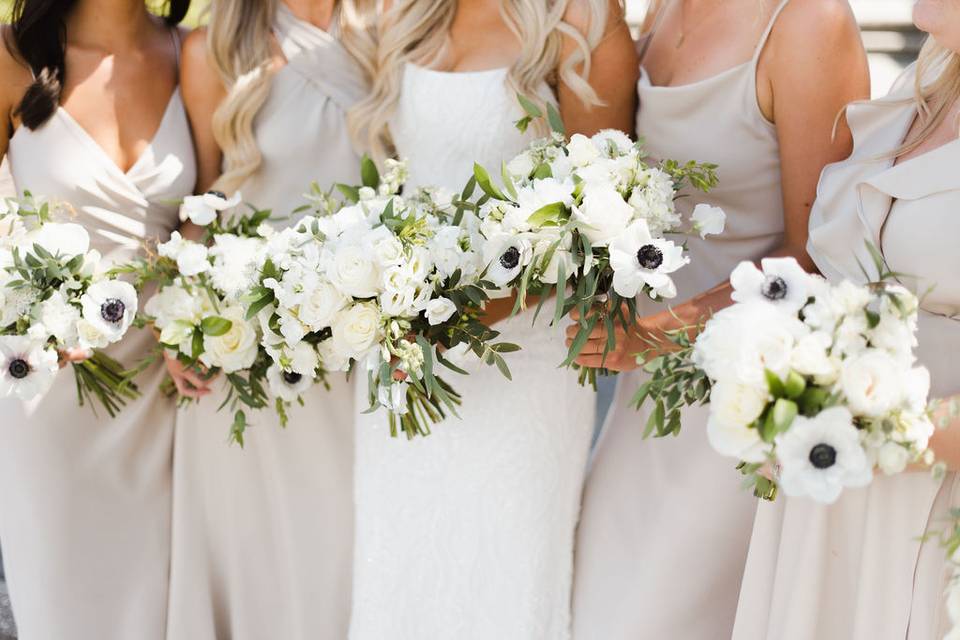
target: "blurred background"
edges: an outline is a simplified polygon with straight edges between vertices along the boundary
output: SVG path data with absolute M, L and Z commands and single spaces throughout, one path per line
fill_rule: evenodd
M 862 28 L 865 45 L 869 51 L 874 95 L 879 96 L 885 94 L 902 69 L 915 58 L 923 41 L 922 36 L 913 27 L 911 21 L 912 0 L 852 0 L 851 4 Z M 16 637 L 0 560 L 0 640 L 12 640 Z M 626 0 L 628 19 L 636 30 L 643 19 L 648 0 Z M 597 420 L 598 426 L 607 412 L 612 391 L 612 379 L 601 387 Z M 188 20 L 189 25 L 197 25 L 201 20 L 206 0 L 194 1 Z M 0 15 L 4 18 L 9 15 L 10 0 L 0 0 Z M 0 193 L 4 189 L 2 173 L 0 170 Z

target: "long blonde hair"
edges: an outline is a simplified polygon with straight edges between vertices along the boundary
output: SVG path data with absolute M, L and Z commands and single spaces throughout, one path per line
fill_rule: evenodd
M 211 18 L 207 33 L 207 43 L 210 59 L 227 91 L 227 95 L 215 111 L 212 123 L 213 135 L 223 154 L 223 172 L 214 185 L 219 190 L 233 191 L 259 168 L 263 159 L 254 135 L 254 120 L 268 97 L 273 73 L 272 28 L 279 0 L 213 0 L 210 8 Z M 361 4 L 374 0 L 338 0 L 340 39 L 345 48 L 356 58 L 365 73 L 371 73 L 375 46 L 370 22 L 374 12 Z
M 588 82 L 592 51 L 603 38 L 608 20 L 608 0 L 583 0 L 589 12 L 588 28 L 583 32 L 563 20 L 572 0 L 500 0 L 500 12 L 505 23 L 521 44 L 520 55 L 510 68 L 507 78 L 508 89 L 542 104 L 538 89 L 544 81 L 554 83 L 557 75 L 586 105 L 600 105 L 601 100 Z M 381 159 L 392 153 L 388 123 L 398 104 L 403 66 L 409 62 L 423 66 L 433 66 L 442 56 L 449 42 L 449 32 L 457 10 L 457 0 L 396 0 L 390 9 L 380 14 L 376 30 L 379 40 L 372 68 L 372 90 L 351 112 L 348 120 L 354 137 Z M 561 62 L 564 35 L 577 44 L 576 51 Z
M 894 156 L 905 155 L 916 149 L 929 139 L 948 116 L 951 108 L 960 98 L 960 54 L 939 44 L 931 36 L 924 45 L 918 59 L 915 77 L 915 94 L 912 100 L 917 109 L 920 126 L 915 135 L 894 152 Z M 932 81 L 928 80 L 939 68 L 939 72 Z

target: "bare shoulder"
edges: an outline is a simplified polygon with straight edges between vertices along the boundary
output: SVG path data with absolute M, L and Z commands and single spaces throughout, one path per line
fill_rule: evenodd
M 786 5 L 771 36 L 771 45 L 783 44 L 790 46 L 802 43 L 803 48 L 808 49 L 812 46 L 821 49 L 826 49 L 843 40 L 860 40 L 859 28 L 848 0 L 793 0 Z
M 191 70 L 199 72 L 205 68 L 209 69 L 211 67 L 208 55 L 207 30 L 204 26 L 184 34 L 182 46 L 182 62 L 185 67 L 189 66 Z
M 564 22 L 573 27 L 582 34 L 588 34 L 595 26 L 595 22 L 598 18 L 604 22 L 602 33 L 605 34 L 625 24 L 625 10 L 621 0 L 570 0 L 564 14 Z
M 0 99 L 6 112 L 10 112 L 20 101 L 32 81 L 32 75 L 29 69 L 15 52 L 12 29 L 9 25 L 1 25 L 0 30 L 0 37 L 3 41 L 0 45 L 0 75 L 4 80 L 0 85 Z

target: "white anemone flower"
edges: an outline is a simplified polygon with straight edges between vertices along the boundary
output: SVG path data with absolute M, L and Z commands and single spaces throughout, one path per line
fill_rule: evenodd
M 99 332 L 111 343 L 120 340 L 133 322 L 138 306 L 137 290 L 129 283 L 117 280 L 103 280 L 92 284 L 81 298 L 83 318 Z
M 651 296 L 668 298 L 676 295 L 676 290 L 669 275 L 688 263 L 690 259 L 683 255 L 683 248 L 669 240 L 652 237 L 647 224 L 644 220 L 636 220 L 622 233 L 611 241 L 609 248 L 611 267 L 614 271 L 613 287 L 617 294 L 625 298 L 635 297 L 645 284 L 651 288 Z
M 849 410 L 844 407 L 832 407 L 811 418 L 798 416 L 788 431 L 777 437 L 777 451 L 781 469 L 779 482 L 785 494 L 792 497 L 806 496 L 825 504 L 834 503 L 844 488 L 865 487 L 872 480 L 872 469 Z
M 52 349 L 45 348 L 44 343 L 32 340 L 25 336 L 0 336 L 0 397 L 14 396 L 25 401 L 29 401 L 45 393 L 50 387 L 59 368 L 57 352 Z
M 287 371 L 278 365 L 274 363 L 267 371 L 267 378 L 271 394 L 276 397 L 286 402 L 294 402 L 313 385 L 314 380 L 311 376 L 292 371 Z
M 730 297 L 736 302 L 745 302 L 750 300 L 761 299 L 777 306 L 789 314 L 797 313 L 807 302 L 813 293 L 816 282 L 815 277 L 805 272 L 794 258 L 764 258 L 761 262 L 762 270 L 757 268 L 752 262 L 746 261 L 740 263 L 731 274 L 730 281 L 734 290 Z
M 206 226 L 212 223 L 220 212 L 237 206 L 243 199 L 239 191 L 229 198 L 224 193 L 217 191 L 209 191 L 201 195 L 185 197 L 180 208 L 180 221 L 189 221 L 200 226 Z
M 529 242 L 521 236 L 504 234 L 494 238 L 484 246 L 484 260 L 487 264 L 486 279 L 498 286 L 502 287 L 506 286 L 520 275 L 524 267 L 528 265 L 532 257 L 532 248 Z

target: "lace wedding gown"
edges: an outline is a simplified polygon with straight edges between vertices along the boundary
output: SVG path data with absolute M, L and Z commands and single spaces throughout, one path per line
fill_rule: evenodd
M 563 327 L 550 328 L 543 318 L 532 327 L 532 310 L 496 325 L 503 338 L 524 348 L 508 358 L 514 381 L 507 381 L 495 368 L 468 361 L 470 376 L 446 376 L 464 398 L 460 419 L 451 418 L 433 428 L 433 435 L 413 441 L 390 438 L 383 414 L 362 415 L 358 420 L 356 470 L 356 551 L 352 640 L 562 640 L 569 637 L 573 541 L 586 462 L 593 427 L 595 400 L 592 390 L 580 387 L 572 370 L 557 368 L 566 355 Z M 474 160 L 494 170 L 527 145 L 532 134 L 522 135 L 512 125 L 522 114 L 505 83 L 505 69 L 466 73 L 439 72 L 408 65 L 404 74 L 400 103 L 390 127 L 400 155 L 408 160 L 411 186 L 433 184 L 460 190 L 470 176 Z M 366 380 L 358 380 L 358 397 L 366 403 Z

